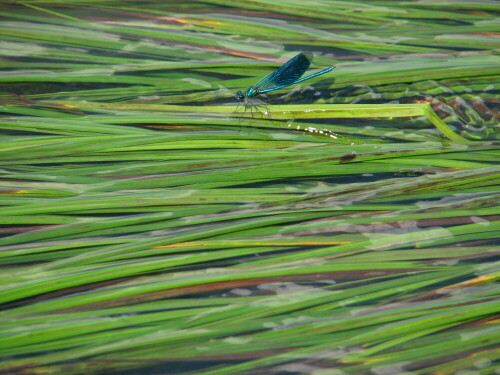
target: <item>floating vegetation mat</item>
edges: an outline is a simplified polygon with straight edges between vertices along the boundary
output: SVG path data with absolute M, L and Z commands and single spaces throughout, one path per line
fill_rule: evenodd
M 496 3 L 484 1 L 305 1 L 217 0 L 195 1 L 30 0 L 4 3 L 0 9 L 0 265 L 0 374 L 65 374 L 295 375 L 492 374 L 500 365 L 499 287 L 499 149 L 500 25 Z M 331 72 L 260 97 L 266 104 L 248 108 L 239 107 L 234 94 L 245 90 L 301 51 L 315 54 L 311 72 L 336 65 Z

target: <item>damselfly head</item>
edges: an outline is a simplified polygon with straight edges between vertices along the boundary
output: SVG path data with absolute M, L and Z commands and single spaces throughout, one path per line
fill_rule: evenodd
M 240 101 L 244 100 L 245 96 L 243 92 L 242 91 L 238 91 L 236 95 L 236 99 Z

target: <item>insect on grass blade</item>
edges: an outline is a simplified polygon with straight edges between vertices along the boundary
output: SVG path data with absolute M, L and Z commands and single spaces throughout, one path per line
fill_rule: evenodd
M 252 103 L 250 99 L 260 94 L 271 92 L 315 77 L 329 72 L 335 68 L 334 66 L 326 68 L 303 78 L 300 78 L 307 70 L 310 66 L 312 61 L 312 54 L 308 53 L 300 53 L 291 59 L 276 70 L 263 78 L 244 92 L 238 91 L 236 95 L 236 100 L 243 101 L 245 106 L 252 105 Z

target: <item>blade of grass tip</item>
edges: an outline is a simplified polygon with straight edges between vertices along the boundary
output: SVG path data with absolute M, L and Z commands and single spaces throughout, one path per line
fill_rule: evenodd
M 434 125 L 435 125 L 438 130 L 449 139 L 455 142 L 463 144 L 471 144 L 469 145 L 477 144 L 477 141 L 468 140 L 464 138 L 456 133 L 447 125 L 439 118 L 430 105 L 424 103 L 423 110 L 424 114 L 429 121 Z

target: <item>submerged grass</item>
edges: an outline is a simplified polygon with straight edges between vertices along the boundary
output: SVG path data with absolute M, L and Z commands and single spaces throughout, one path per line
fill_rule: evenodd
M 499 206 L 498 89 L 500 73 L 497 11 L 490 2 L 404 2 L 196 1 L 177 3 L 98 0 L 88 1 L 32 0 L 4 6 L 0 15 L 0 61 L 1 203 L 0 372 L 8 374 L 379 374 L 383 373 L 452 374 L 459 373 L 491 374 L 498 365 L 498 258 Z M 334 73 L 269 97 L 269 116 L 236 108 L 233 92 L 247 88 L 297 51 L 314 51 L 316 67 L 336 65 Z

